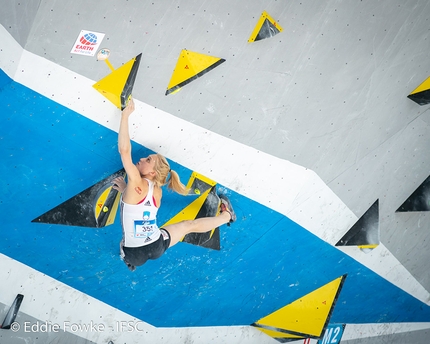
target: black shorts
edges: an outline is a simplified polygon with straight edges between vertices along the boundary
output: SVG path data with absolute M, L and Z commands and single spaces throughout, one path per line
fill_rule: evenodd
M 148 245 L 137 247 L 123 247 L 124 257 L 125 262 L 131 265 L 136 266 L 141 266 L 149 259 L 153 260 L 159 258 L 166 251 L 170 244 L 170 235 L 166 229 L 160 228 L 161 234 L 159 238 L 154 242 Z

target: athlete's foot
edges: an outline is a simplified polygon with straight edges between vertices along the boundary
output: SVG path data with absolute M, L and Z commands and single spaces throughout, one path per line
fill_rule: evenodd
M 122 257 L 121 256 L 121 260 L 125 263 L 129 270 L 133 272 L 134 271 L 136 270 L 136 267 L 133 265 L 129 263 Z
M 136 268 L 135 266 L 130 264 L 126 262 L 125 262 L 129 270 L 133 272 L 137 269 Z
M 236 215 L 231 204 L 229 200 L 225 195 L 221 194 L 219 197 L 221 202 L 220 207 L 220 212 L 221 214 L 225 212 L 229 214 L 230 215 L 230 219 L 228 223 L 227 224 L 229 227 L 230 223 L 237 221 L 236 220 Z

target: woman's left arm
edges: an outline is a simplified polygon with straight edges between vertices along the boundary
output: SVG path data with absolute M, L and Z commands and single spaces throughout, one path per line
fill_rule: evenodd
M 112 180 L 112 188 L 120 192 L 121 193 L 123 193 L 126 188 L 127 185 L 123 177 L 121 176 Z

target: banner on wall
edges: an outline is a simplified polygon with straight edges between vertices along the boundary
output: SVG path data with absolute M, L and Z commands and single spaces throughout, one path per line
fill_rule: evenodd
M 89 56 L 94 56 L 98 49 L 105 35 L 104 33 L 100 33 L 91 31 L 82 30 L 77 38 L 71 51 L 71 53 Z

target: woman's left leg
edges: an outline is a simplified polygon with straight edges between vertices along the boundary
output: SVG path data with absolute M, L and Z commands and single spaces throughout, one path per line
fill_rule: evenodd
M 229 222 L 231 218 L 231 216 L 229 212 L 226 211 L 217 216 L 200 218 L 193 220 L 188 220 L 173 224 L 163 227 L 170 235 L 170 243 L 169 247 L 171 247 L 177 243 L 186 235 L 190 233 L 204 233 Z

